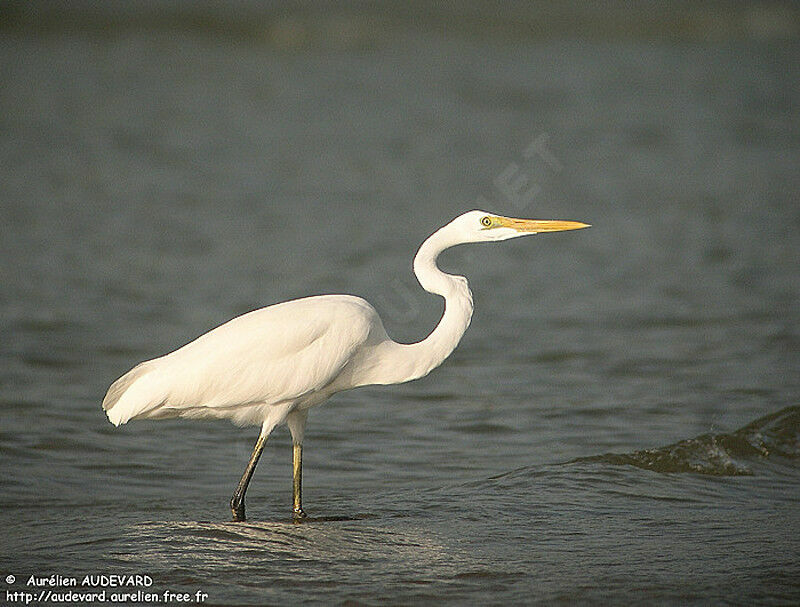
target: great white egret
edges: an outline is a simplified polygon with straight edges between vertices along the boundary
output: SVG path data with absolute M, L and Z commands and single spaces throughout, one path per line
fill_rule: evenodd
M 459 216 L 427 238 L 418 250 L 413 265 L 417 280 L 426 291 L 444 297 L 445 306 L 442 318 L 430 335 L 419 343 L 401 344 L 389 338 L 375 309 L 364 299 L 349 295 L 323 295 L 294 300 L 255 310 L 230 320 L 169 354 L 141 363 L 111 384 L 101 406 L 116 427 L 133 419 L 194 418 L 228 418 L 238 425 L 261 425 L 261 431 L 243 475 L 230 501 L 234 521 L 245 521 L 245 493 L 270 432 L 280 424 L 287 423 L 293 440 L 293 515 L 296 521 L 306 516 L 301 503 L 302 443 L 309 409 L 326 401 L 334 393 L 366 385 L 402 383 L 425 376 L 449 356 L 469 326 L 474 306 L 466 278 L 445 273 L 435 263 L 441 251 L 458 244 L 498 241 L 544 232 L 556 232 L 589 227 L 581 222 L 517 219 L 475 210 Z

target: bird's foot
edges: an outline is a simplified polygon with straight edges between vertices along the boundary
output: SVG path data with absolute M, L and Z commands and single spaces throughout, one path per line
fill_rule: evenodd
M 307 517 L 306 513 L 304 512 L 302 508 L 296 507 L 293 511 L 293 522 L 298 523 Z
M 236 499 L 236 495 L 231 499 L 230 506 L 233 517 L 233 522 L 243 522 L 246 520 L 245 511 L 245 505 L 243 500 Z

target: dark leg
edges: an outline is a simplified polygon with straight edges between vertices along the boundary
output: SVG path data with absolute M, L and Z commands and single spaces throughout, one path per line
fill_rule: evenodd
M 245 494 L 249 483 L 254 471 L 265 445 L 267 437 L 260 434 L 244 473 L 231 499 L 230 504 L 234 522 L 246 521 L 245 512 Z
M 307 516 L 302 508 L 302 444 L 293 444 L 293 519 L 297 521 Z

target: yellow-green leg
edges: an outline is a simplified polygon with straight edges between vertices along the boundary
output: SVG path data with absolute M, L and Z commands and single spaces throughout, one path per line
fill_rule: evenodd
M 246 520 L 245 511 L 245 494 L 251 478 L 266 443 L 267 436 L 261 434 L 259 437 L 245 471 L 230 502 L 230 505 L 233 516 L 233 521 L 240 522 Z
M 293 444 L 293 517 L 295 521 L 305 518 L 307 516 L 302 508 L 302 444 Z

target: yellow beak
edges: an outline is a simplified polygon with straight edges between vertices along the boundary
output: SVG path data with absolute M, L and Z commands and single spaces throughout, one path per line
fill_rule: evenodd
M 521 219 L 502 217 L 496 217 L 498 224 L 504 227 L 511 228 L 520 232 L 529 233 L 554 232 L 573 230 L 590 227 L 590 224 L 573 221 L 553 220 L 543 220 Z

